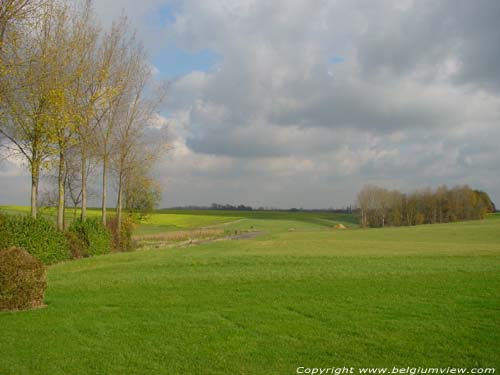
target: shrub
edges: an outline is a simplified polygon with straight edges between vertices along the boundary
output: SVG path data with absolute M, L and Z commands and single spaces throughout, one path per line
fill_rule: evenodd
M 87 246 L 85 242 L 76 234 L 78 233 L 68 231 L 65 234 L 69 249 L 71 259 L 78 259 L 87 256 Z
M 83 244 L 83 251 L 80 252 L 82 256 L 91 256 L 105 254 L 109 253 L 111 248 L 111 235 L 105 226 L 96 218 L 90 218 L 84 222 L 80 220 L 75 220 L 71 225 L 69 229 L 69 233 L 74 233 L 80 241 L 78 242 L 74 237 L 70 238 L 71 246 L 75 247 L 77 246 L 81 247 Z M 80 249 L 74 249 L 78 252 Z M 71 237 L 74 235 L 68 235 Z
M 0 213 L 0 249 L 3 249 L 7 248 L 12 245 L 12 237 L 11 233 L 7 230 L 6 223 L 7 219 L 8 220 L 6 216 Z
M 58 231 L 52 222 L 44 218 L 40 218 L 34 219 L 28 216 L 14 215 L 4 215 L 0 221 L 0 248 L 15 247 L 19 247 L 23 248 L 29 253 L 46 264 L 52 264 L 69 258 L 69 249 L 64 234 Z
M 107 222 L 107 226 L 112 236 L 112 246 L 114 251 L 128 252 L 134 250 L 136 246 L 135 242 L 132 238 L 133 229 L 135 228 L 135 224 L 133 220 L 133 217 L 129 215 L 125 217 L 122 221 L 121 226 L 121 234 L 118 233 L 118 225 L 116 217 L 109 218 Z
M 43 305 L 44 295 L 46 284 L 44 264 L 31 255 L 24 249 L 16 247 L 0 250 L 0 311 L 10 310 L 11 311 L 28 309 L 38 307 Z

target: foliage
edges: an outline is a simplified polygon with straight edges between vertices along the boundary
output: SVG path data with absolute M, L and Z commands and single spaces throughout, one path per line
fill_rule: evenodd
M 125 187 L 125 208 L 128 212 L 133 214 L 141 219 L 143 219 L 153 212 L 159 205 L 161 201 L 161 191 L 160 186 L 154 179 L 144 176 L 141 178 L 128 178 Z
M 478 200 L 480 200 L 482 205 L 486 208 L 486 212 L 491 213 L 492 213 L 496 212 L 496 208 L 494 203 L 492 201 L 487 193 L 483 191 L 479 190 L 474 191 L 477 196 Z
M 9 247 L 13 242 L 12 235 L 13 234 L 6 230 L 7 221 L 8 219 L 5 215 L 0 213 L 0 250 Z
M 87 256 L 88 252 L 87 253 L 88 248 L 87 243 L 81 239 L 77 232 L 70 231 L 66 231 L 65 234 L 69 249 L 71 259 L 78 259 Z
M 433 191 L 429 189 L 414 192 L 409 194 L 405 194 L 395 190 L 391 191 L 377 186 L 366 186 L 358 193 L 358 202 L 359 208 L 358 212 L 360 224 L 365 227 L 404 226 L 426 224 L 454 222 L 455 221 L 484 219 L 486 214 L 494 212 L 495 208 L 487 193 L 481 191 L 473 190 L 466 185 L 454 187 L 450 189 L 445 186 L 440 187 Z
M 0 244 L 2 248 L 13 247 L 22 247 L 32 255 L 46 264 L 52 264 L 69 258 L 69 251 L 64 234 L 56 229 L 53 222 L 41 217 L 34 219 L 30 217 L 22 215 L 3 215 L 0 220 Z
M 45 287 L 46 289 L 45 272 L 45 267 L 43 263 L 35 258 L 22 248 L 13 247 L 8 249 L 0 250 L 0 311 L 10 310 L 11 311 L 28 309 L 43 306 Z
M 111 234 L 112 242 L 112 247 L 114 251 L 121 252 L 126 252 L 131 251 L 135 249 L 136 245 L 132 237 L 133 231 L 136 226 L 132 216 L 128 214 L 121 222 L 121 229 L 122 230 L 118 231 L 118 221 L 116 217 L 108 218 L 107 225 L 108 230 Z
M 69 232 L 74 233 L 78 237 L 79 241 L 75 239 L 70 234 L 70 245 L 75 252 L 75 255 L 87 256 L 102 255 L 110 252 L 111 248 L 111 234 L 98 218 L 90 218 L 85 221 L 77 220 L 73 221 L 69 228 Z M 80 251 L 83 243 L 83 251 Z

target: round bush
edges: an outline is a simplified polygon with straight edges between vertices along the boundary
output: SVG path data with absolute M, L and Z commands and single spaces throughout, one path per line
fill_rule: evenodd
M 29 309 L 42 306 L 43 305 L 45 288 L 46 288 L 45 267 L 43 263 L 29 254 L 26 250 L 17 247 L 13 247 L 5 250 L 0 250 L 0 311 L 12 311 Z
M 46 264 L 52 264 L 69 258 L 69 248 L 64 234 L 56 229 L 54 223 L 44 218 L 40 218 L 34 219 L 28 216 L 14 215 L 5 215 L 0 222 L 0 237 L 5 235 L 5 240 L 0 241 L 1 248 L 14 247 L 19 247 L 23 248 L 32 255 Z

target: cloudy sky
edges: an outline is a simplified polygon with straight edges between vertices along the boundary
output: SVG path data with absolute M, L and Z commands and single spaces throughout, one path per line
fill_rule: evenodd
M 354 202 L 356 193 L 364 183 L 376 184 L 405 191 L 428 186 L 466 184 L 488 191 L 495 202 L 500 203 L 500 28 L 500 2 L 495 0 L 394 1 L 376 0 L 182 0 L 98 0 L 95 9 L 107 24 L 125 9 L 147 48 L 158 77 L 172 82 L 168 100 L 162 112 L 173 148 L 160 164 L 157 172 L 164 188 L 163 206 L 220 203 L 242 203 L 258 206 L 293 207 L 339 207 Z M 0 204 L 15 203 L 28 204 L 29 179 L 24 171 L 5 161 L 0 163 Z

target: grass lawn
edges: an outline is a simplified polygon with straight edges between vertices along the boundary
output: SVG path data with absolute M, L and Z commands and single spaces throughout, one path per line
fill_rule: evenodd
M 0 374 L 294 374 L 299 366 L 319 367 L 346 366 L 495 367 L 500 372 L 500 215 L 494 215 L 483 221 L 404 228 L 331 230 L 332 223 L 343 222 L 354 227 L 352 217 L 304 213 L 178 212 L 166 211 L 147 223 L 152 227 L 190 227 L 221 224 L 230 230 L 256 230 L 264 232 L 254 239 L 216 242 L 185 248 L 114 254 L 54 265 L 48 271 L 47 308 L 19 313 L 0 313 Z

